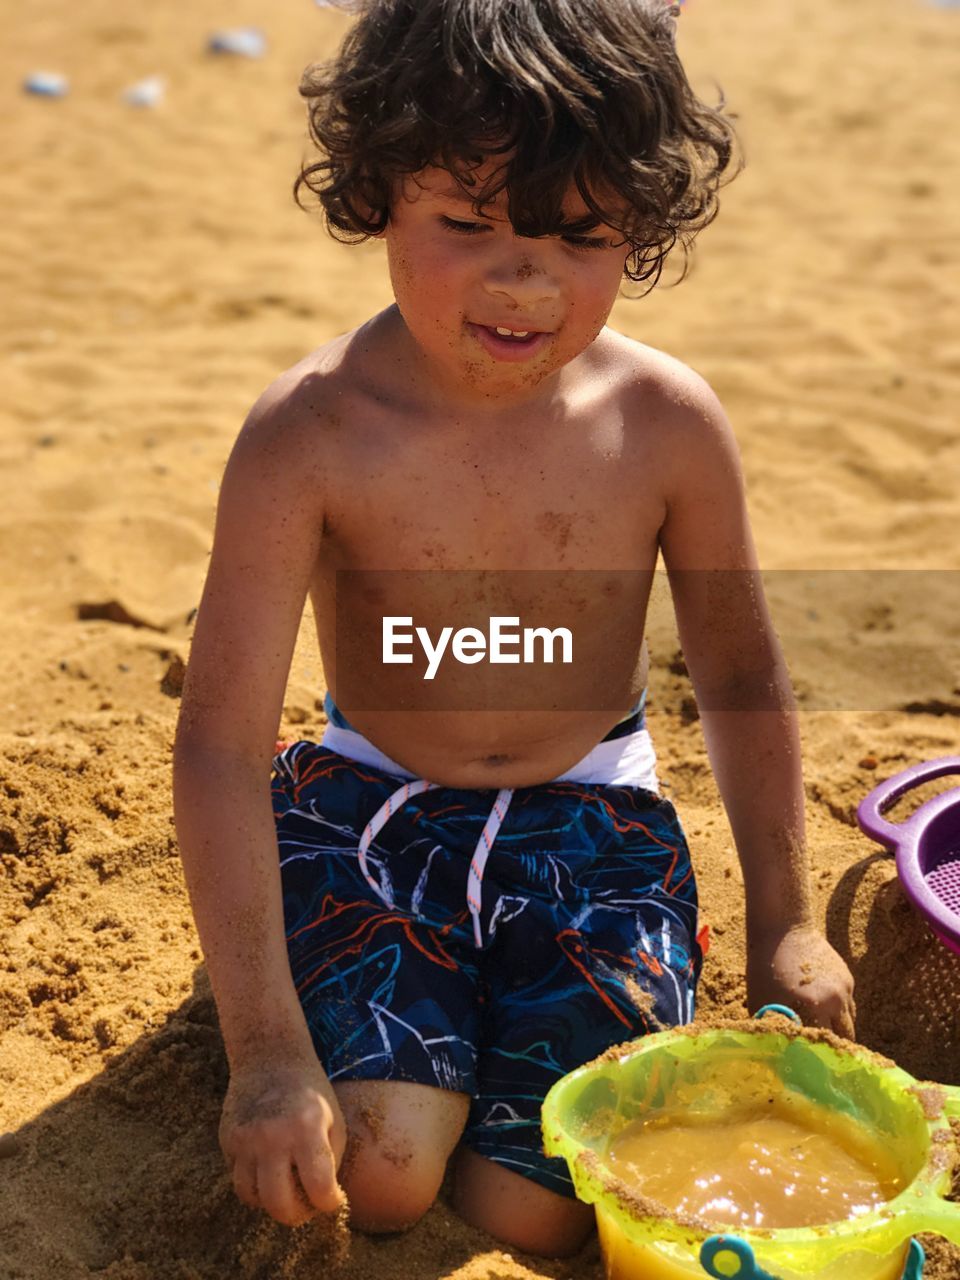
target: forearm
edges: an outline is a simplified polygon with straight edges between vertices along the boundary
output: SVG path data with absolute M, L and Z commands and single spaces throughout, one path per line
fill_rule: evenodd
M 756 697 L 741 683 L 735 695 L 707 700 L 700 717 L 710 760 L 730 823 L 744 878 L 748 940 L 812 921 L 812 898 L 805 838 L 804 799 L 799 734 L 787 672 L 779 668 L 757 679 Z
M 224 1043 L 231 1066 L 278 1051 L 282 1054 L 308 1050 L 309 1036 L 290 973 L 285 940 L 277 846 L 266 775 L 248 763 L 216 751 L 178 742 L 175 752 L 174 777 L 175 810 L 180 853 L 191 904 L 219 1014 Z

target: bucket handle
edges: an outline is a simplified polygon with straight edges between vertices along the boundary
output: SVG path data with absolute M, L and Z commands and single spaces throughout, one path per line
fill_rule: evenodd
M 950 774 L 960 774 L 960 756 L 948 756 L 920 763 L 897 774 L 878 785 L 861 801 L 857 811 L 858 823 L 863 831 L 893 853 L 906 834 L 920 826 L 923 806 L 902 823 L 891 823 L 881 815 L 908 791 L 922 783 Z
M 770 1003 L 763 1006 L 753 1015 L 755 1019 L 762 1019 L 767 1013 L 774 1013 L 788 1018 L 797 1023 L 801 1023 L 802 1021 L 799 1015 L 790 1007 L 782 1004 L 774 1003 Z
M 711 1236 L 701 1247 L 699 1258 L 702 1268 L 715 1280 L 777 1280 L 768 1273 L 758 1268 L 750 1245 L 736 1236 Z M 925 1252 L 919 1241 L 914 1238 L 910 1243 L 902 1280 L 921 1280 L 925 1261 Z M 717 1269 L 715 1260 L 720 1253 L 732 1254 L 743 1265 L 731 1273 L 728 1266 L 723 1272 Z
M 925 1232 L 937 1233 L 955 1245 L 960 1246 L 960 1203 L 946 1200 L 928 1187 L 921 1194 L 917 1201 L 903 1211 L 903 1221 L 910 1234 Z M 942 1089 L 946 1096 L 943 1113 L 950 1119 L 960 1122 L 960 1087 L 949 1085 L 936 1085 L 935 1088 Z
M 911 1242 L 902 1280 L 922 1280 L 925 1258 L 925 1252 L 919 1241 L 914 1238 Z
M 773 1276 L 757 1264 L 753 1250 L 749 1243 L 734 1235 L 713 1235 L 703 1242 L 699 1254 L 699 1260 L 702 1268 L 714 1280 L 778 1280 Z M 718 1258 L 723 1255 L 732 1256 L 738 1265 L 736 1270 L 730 1270 L 728 1263 L 724 1258 L 724 1270 L 719 1269 Z
M 904 1235 L 912 1235 L 925 1232 L 938 1234 L 954 1245 L 960 1246 L 960 1204 L 947 1201 L 935 1195 L 903 1211 L 903 1221 Z

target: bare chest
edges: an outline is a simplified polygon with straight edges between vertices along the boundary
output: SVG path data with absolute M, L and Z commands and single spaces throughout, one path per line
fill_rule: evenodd
M 413 432 L 405 439 L 384 433 L 367 448 L 351 448 L 338 469 L 341 475 L 328 509 L 325 557 L 328 568 L 391 570 L 649 570 L 654 566 L 663 507 L 655 474 L 641 456 L 646 450 L 628 435 L 615 409 L 600 418 L 543 425 L 541 432 L 525 423 L 514 432 L 498 430 L 483 434 Z
M 514 781 L 553 776 L 581 756 L 634 701 L 644 679 L 641 651 L 646 610 L 663 516 L 662 486 L 614 408 L 588 418 L 487 433 L 378 430 L 376 420 L 359 421 L 338 460 L 312 596 L 326 679 L 345 715 L 384 750 L 416 773 L 483 786 L 487 770 L 469 762 L 482 755 L 519 769 Z M 429 735 L 420 721 L 397 709 L 431 710 Z M 482 733 L 474 709 L 490 712 Z

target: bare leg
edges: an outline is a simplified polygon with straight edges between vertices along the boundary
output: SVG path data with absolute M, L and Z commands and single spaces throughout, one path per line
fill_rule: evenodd
M 348 1136 L 347 1146 L 338 1178 L 350 1201 L 351 1223 L 358 1230 L 372 1234 L 402 1230 L 414 1224 L 433 1203 L 444 1176 L 447 1160 L 460 1138 L 470 1108 L 468 1096 L 410 1082 L 350 1081 L 333 1086 L 344 1113 Z
M 565 1257 L 579 1251 L 594 1226 L 594 1210 L 589 1206 L 551 1191 L 462 1146 L 456 1157 L 455 1207 L 459 1215 L 472 1225 L 479 1227 L 498 1239 L 523 1251 L 549 1257 Z

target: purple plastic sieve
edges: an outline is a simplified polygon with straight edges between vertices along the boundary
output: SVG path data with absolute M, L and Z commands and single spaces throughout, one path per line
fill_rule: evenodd
M 960 786 L 927 800 L 903 823 L 892 823 L 881 817 L 900 797 L 917 785 L 949 774 L 960 774 L 960 755 L 936 759 L 913 766 L 878 785 L 860 803 L 857 814 L 859 825 L 864 832 L 895 854 L 898 876 L 907 897 L 945 945 L 960 955 Z

